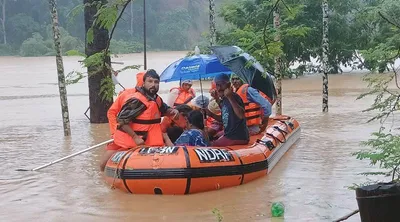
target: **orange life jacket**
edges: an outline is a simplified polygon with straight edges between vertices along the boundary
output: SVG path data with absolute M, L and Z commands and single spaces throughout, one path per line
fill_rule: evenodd
M 241 98 L 242 99 L 245 106 L 245 115 L 247 122 L 247 126 L 258 125 L 262 124 L 262 120 L 261 116 L 262 116 L 261 108 L 258 104 L 249 102 L 248 98 L 247 97 L 247 92 L 249 85 L 247 84 L 243 84 L 236 92 Z
M 187 91 L 180 87 L 175 87 L 170 90 L 171 93 L 171 91 L 176 89 L 179 90 L 179 93 L 177 98 L 174 103 L 174 107 L 178 105 L 187 104 L 186 101 L 189 97 L 195 97 L 195 93 L 193 89 L 191 88 Z
M 108 121 L 109 121 L 110 134 L 113 135 L 115 132 L 117 128 L 118 123 L 117 122 L 117 116 L 120 111 L 121 111 L 122 107 L 127 100 L 132 97 L 135 92 L 136 94 L 136 88 L 130 88 L 120 92 L 116 99 L 107 112 Z
M 116 118 L 122 107 L 125 103 L 133 94 L 137 92 L 136 88 L 137 87 L 142 87 L 143 85 L 143 77 L 146 72 L 145 70 L 144 72 L 140 72 L 136 74 L 136 81 L 137 79 L 136 87 L 131 88 L 120 91 L 116 99 L 112 105 L 109 109 L 107 113 L 107 115 L 109 122 L 110 133 L 112 136 L 115 132 L 118 124 Z
M 135 98 L 141 101 L 147 108 L 147 109 L 134 119 L 129 125 L 138 136 L 141 136 L 147 146 L 163 146 L 164 144 L 163 137 L 160 124 L 161 120 L 161 113 L 159 109 L 162 105 L 162 99 L 157 95 L 156 101 L 150 100 L 140 92 L 135 92 L 131 98 Z M 116 130 L 114 136 L 114 143 L 119 146 L 123 148 L 132 148 L 137 146 L 132 137 L 127 134 L 121 130 Z
M 136 74 L 136 80 L 137 84 L 136 82 L 136 87 L 140 87 L 144 85 L 142 84 L 144 84 L 143 77 L 146 72 L 147 71 L 142 71 L 144 72 L 140 72 Z
M 211 127 L 214 123 L 216 120 L 210 116 L 207 116 L 206 121 L 206 125 L 207 127 Z M 217 113 L 215 114 L 217 115 L 221 115 L 221 113 L 219 112 Z
M 211 82 L 211 87 L 209 91 L 210 93 L 214 90 L 216 90 L 216 84 L 213 79 Z
M 260 95 L 269 101 L 272 106 L 275 102 L 277 100 L 275 99 L 273 100 L 265 94 L 263 92 L 259 91 Z

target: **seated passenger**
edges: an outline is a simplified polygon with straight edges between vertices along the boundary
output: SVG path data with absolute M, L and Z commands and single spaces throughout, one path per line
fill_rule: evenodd
M 206 121 L 206 127 L 207 133 L 211 141 L 212 140 L 215 138 L 218 139 L 219 137 L 223 135 L 223 123 L 216 120 L 210 116 L 207 116 Z M 219 106 L 215 99 L 212 99 L 208 106 L 208 110 L 213 113 L 217 115 L 221 115 L 221 111 Z
M 246 123 L 249 129 L 250 135 L 255 135 L 265 131 L 268 124 L 268 119 L 271 114 L 272 110 L 272 105 L 267 99 L 263 97 L 263 93 L 254 88 L 249 86 L 248 84 L 244 84 L 242 80 L 236 75 L 232 75 L 231 81 L 236 93 L 240 96 L 245 106 L 245 111 Z
M 248 144 L 249 140 L 249 132 L 246 123 L 245 113 L 244 106 L 243 102 L 239 95 L 234 92 L 231 88 L 230 77 L 226 74 L 218 74 L 214 79 L 216 86 L 216 91 L 213 91 L 212 95 L 221 108 L 221 116 L 215 114 L 211 112 L 207 109 L 207 114 L 209 115 L 218 121 L 222 121 L 224 128 L 224 135 L 212 143 L 212 146 L 225 146 L 240 145 L 244 145 Z
M 192 87 L 192 81 L 190 80 L 183 80 L 181 83 L 180 87 L 175 87 L 170 90 L 170 93 L 167 100 L 167 104 L 172 107 L 179 106 L 177 105 L 189 104 L 195 96 L 195 92 Z
M 204 147 L 209 145 L 208 141 L 205 138 L 204 126 L 204 122 L 203 113 L 198 110 L 194 110 L 189 113 L 187 118 L 188 120 L 188 130 L 184 131 L 180 137 L 176 140 L 175 145 L 180 146 L 199 146 Z
M 183 131 L 187 129 L 187 120 L 186 118 L 188 113 L 193 110 L 190 106 L 186 105 L 178 105 L 175 109 L 179 111 L 179 117 L 176 119 L 166 116 L 163 119 L 161 123 L 161 128 L 162 132 L 168 134 L 165 136 L 166 142 L 166 144 L 173 144 Z M 170 141 L 171 143 L 168 142 Z
M 118 126 L 113 135 L 114 141 L 108 144 L 100 162 L 100 170 L 104 171 L 105 166 L 110 157 L 120 150 L 127 150 L 141 145 L 152 146 L 165 146 L 165 139 L 160 127 L 161 115 L 178 117 L 179 113 L 178 111 L 167 106 L 158 95 L 160 78 L 155 70 L 149 69 L 143 77 L 143 86 L 137 88 L 137 92 L 126 98 L 126 101 L 121 101 L 122 107 L 117 116 Z
M 143 85 L 143 77 L 146 72 L 138 72 L 136 76 L 136 86 L 133 88 L 129 88 L 124 90 L 120 92 L 116 99 L 107 112 L 108 121 L 109 121 L 110 134 L 113 135 L 117 129 L 118 124 L 117 121 L 117 116 L 119 112 L 120 112 L 125 101 L 129 100 L 127 99 L 133 96 L 133 94 L 137 92 L 137 87 L 142 87 Z

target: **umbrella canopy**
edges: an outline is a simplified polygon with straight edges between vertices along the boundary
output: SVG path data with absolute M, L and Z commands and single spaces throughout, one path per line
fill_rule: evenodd
M 184 80 L 198 80 L 202 78 L 206 78 L 213 77 L 218 74 L 223 73 L 230 75 L 232 72 L 230 69 L 221 64 L 221 63 L 215 55 L 211 55 L 199 54 L 179 59 L 171 64 L 161 73 L 160 78 L 161 81 L 166 82 Z
M 246 53 L 240 48 L 236 46 L 216 46 L 211 48 L 212 52 L 214 53 L 224 66 L 228 67 L 231 70 L 244 81 L 254 88 L 262 92 L 268 96 L 274 102 L 276 98 L 276 90 L 273 81 L 272 76 L 266 72 L 259 62 L 253 57 L 247 53 Z

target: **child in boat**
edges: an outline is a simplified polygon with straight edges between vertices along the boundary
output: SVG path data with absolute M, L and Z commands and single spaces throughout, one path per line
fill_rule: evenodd
M 181 136 L 176 140 L 175 145 L 180 146 L 200 146 L 202 147 L 209 146 L 209 142 L 205 139 L 204 125 L 204 121 L 203 114 L 200 110 L 194 110 L 189 113 L 187 118 L 188 120 L 188 127 L 189 129 L 183 132 Z

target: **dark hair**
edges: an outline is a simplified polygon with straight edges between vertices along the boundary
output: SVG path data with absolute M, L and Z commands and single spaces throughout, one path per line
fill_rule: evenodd
M 180 136 L 184 131 L 183 129 L 177 126 L 175 126 L 167 128 L 167 132 L 168 136 L 170 139 L 172 143 L 176 143 L 175 142 Z
M 190 111 L 187 118 L 189 123 L 198 128 L 202 130 L 204 129 L 204 122 L 203 113 L 201 111 L 197 110 Z
M 147 70 L 145 74 L 143 76 L 143 82 L 145 82 L 146 78 L 149 77 L 160 80 L 160 78 L 156 71 L 154 69 L 151 69 Z
M 191 111 L 194 109 L 188 105 L 184 104 L 180 105 L 179 105 L 174 108 L 176 109 L 181 113 L 182 113 L 186 115 Z

